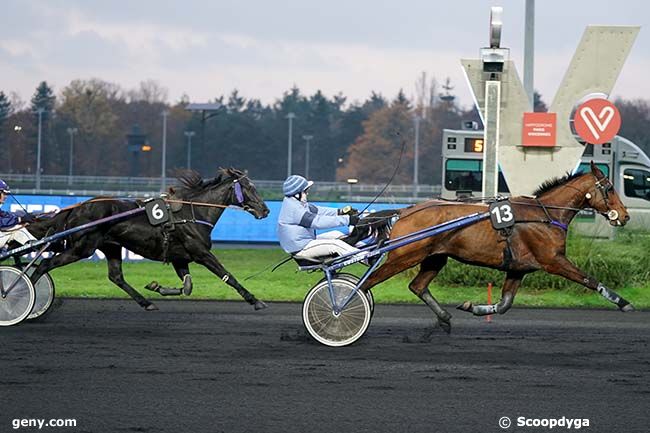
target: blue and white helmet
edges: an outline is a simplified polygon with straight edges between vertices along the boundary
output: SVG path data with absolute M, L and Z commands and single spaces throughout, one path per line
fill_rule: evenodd
M 304 177 L 297 175 L 292 175 L 287 178 L 283 184 L 283 194 L 288 197 L 290 197 L 300 193 L 304 191 L 313 185 L 313 181 L 307 181 Z
M 9 193 L 10 191 L 9 187 L 5 181 L 1 179 L 0 180 L 0 192 Z

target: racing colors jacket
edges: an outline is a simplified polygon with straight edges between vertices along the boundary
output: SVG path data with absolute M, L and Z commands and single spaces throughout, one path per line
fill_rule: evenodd
M 12 213 L 0 210 L 0 229 L 8 228 L 14 226 L 19 223 L 19 218 L 15 215 Z
M 284 251 L 288 253 L 294 253 L 300 251 L 312 240 L 316 239 L 316 229 L 325 229 L 349 225 L 349 216 L 345 215 L 338 215 L 336 208 L 320 207 L 307 203 L 302 202 L 293 197 L 285 197 L 283 201 L 278 220 L 278 225 L 277 230 L 280 244 Z

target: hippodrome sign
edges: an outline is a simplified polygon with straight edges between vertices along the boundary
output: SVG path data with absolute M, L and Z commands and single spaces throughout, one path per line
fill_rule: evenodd
M 522 146 L 548 147 L 552 147 L 556 145 L 556 132 L 557 114 L 544 112 L 523 112 L 522 142 Z
M 621 116 L 616 106 L 606 99 L 600 98 L 594 98 L 587 101 L 580 105 L 576 111 L 573 119 L 575 129 L 579 136 L 584 139 L 587 143 L 596 144 L 602 144 L 611 141 L 619 131 L 621 123 Z

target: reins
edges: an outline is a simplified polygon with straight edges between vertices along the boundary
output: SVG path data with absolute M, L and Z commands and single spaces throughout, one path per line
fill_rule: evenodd
M 58 210 L 40 214 L 45 215 L 53 213 L 58 213 L 79 207 L 85 204 L 107 201 L 121 201 L 119 200 L 128 201 L 126 200 L 135 201 L 145 201 L 150 198 L 136 197 L 101 197 L 99 198 L 94 198 L 65 207 Z M 230 205 L 224 205 L 201 202 L 171 199 L 162 199 L 167 203 L 173 203 L 188 204 L 192 206 L 210 207 L 217 208 L 230 209 L 242 211 L 246 210 L 241 207 Z

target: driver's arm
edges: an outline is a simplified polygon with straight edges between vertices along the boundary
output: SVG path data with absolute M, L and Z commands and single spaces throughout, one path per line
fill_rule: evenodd
M 336 209 L 334 209 L 334 214 L 324 214 L 313 212 L 310 205 L 308 210 L 304 213 L 300 219 L 299 225 L 307 228 L 318 229 L 325 229 L 349 225 L 350 218 L 346 215 L 336 215 Z
M 311 212 L 320 215 L 330 216 L 334 216 L 338 215 L 338 209 L 336 208 L 327 207 L 312 205 L 314 204 L 310 204 L 308 205 L 310 213 Z
M 0 228 L 3 228 L 15 226 L 15 225 L 20 223 L 20 219 L 15 215 L 9 212 L 7 212 L 0 210 Z

